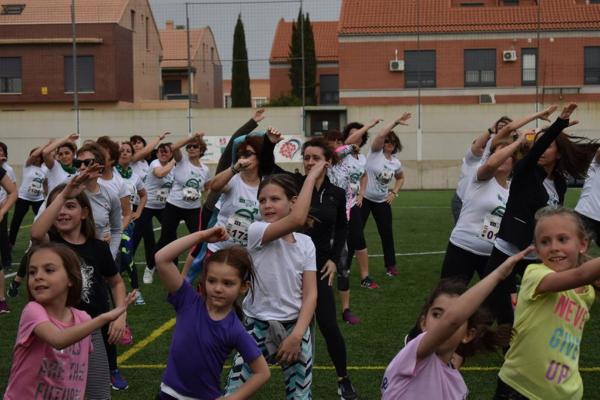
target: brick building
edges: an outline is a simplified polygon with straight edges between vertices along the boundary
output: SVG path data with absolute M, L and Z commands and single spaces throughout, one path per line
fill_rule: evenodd
M 134 102 L 159 99 L 160 75 L 159 61 L 162 50 L 156 24 L 147 0 L 78 0 L 76 4 L 77 54 L 77 68 L 79 100 L 86 103 L 95 102 Z M 71 0 L 22 0 L 16 1 L 0 0 L 0 104 L 15 105 L 26 103 L 72 103 L 73 81 L 71 21 Z
M 342 0 L 338 33 L 339 51 L 340 102 L 345 105 L 372 104 L 416 104 L 418 91 L 424 104 L 457 104 L 533 102 L 537 99 L 540 103 L 562 100 L 565 96 L 574 101 L 600 101 L 600 0 L 542 0 L 538 9 L 537 0 L 370 0 Z
M 189 33 L 190 48 L 192 91 L 193 105 L 205 108 L 222 107 L 223 102 L 222 81 L 222 67 L 216 43 L 212 31 L 209 27 L 197 29 L 191 29 Z M 165 30 L 160 31 L 160 37 L 164 51 L 162 60 L 160 64 L 162 72 L 162 98 L 167 100 L 188 99 L 189 89 L 188 68 L 187 33 L 186 29 L 175 29 L 172 20 L 167 20 Z
M 251 79 L 250 82 L 252 108 L 257 108 L 264 107 L 270 100 L 270 79 Z M 223 80 L 223 106 L 226 108 L 231 108 L 231 79 Z
M 338 41 L 337 37 L 338 21 L 317 21 L 312 23 L 317 61 L 317 98 L 319 104 L 338 104 L 338 93 Z M 271 99 L 290 94 L 292 88 L 289 76 L 289 49 L 291 41 L 293 22 L 288 22 L 281 18 L 277 25 L 272 45 L 270 57 L 270 95 Z

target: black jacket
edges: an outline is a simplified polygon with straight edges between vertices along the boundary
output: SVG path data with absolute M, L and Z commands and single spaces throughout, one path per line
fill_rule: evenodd
M 511 181 L 508 200 L 505 213 L 502 219 L 498 237 L 515 245 L 521 250 L 532 244 L 535 224 L 534 217 L 537 210 L 547 205 L 549 197 L 542 183 L 547 177 L 545 170 L 536 163 L 545 151 L 564 129 L 568 127 L 569 121 L 558 118 L 534 144 L 528 154 L 513 167 L 513 177 Z M 559 203 L 563 205 L 566 188 L 566 182 L 564 176 L 554 177 L 555 187 L 559 197 Z

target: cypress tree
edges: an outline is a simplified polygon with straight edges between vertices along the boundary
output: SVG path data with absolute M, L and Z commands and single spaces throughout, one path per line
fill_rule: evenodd
M 243 23 L 241 19 L 241 15 L 239 13 L 234 33 L 232 72 L 232 80 L 231 95 L 232 107 L 251 107 L 251 101 L 250 82 L 248 66 L 248 58 Z
M 288 74 L 289 76 L 292 88 L 292 96 L 302 99 L 302 64 L 301 35 L 302 11 L 300 8 L 297 20 L 296 22 L 292 24 L 292 33 L 291 42 L 289 48 L 289 56 L 290 69 Z
M 306 104 L 311 105 L 316 104 L 316 77 L 317 63 L 315 45 L 313 30 L 308 13 L 307 12 L 304 23 L 304 36 L 305 74 L 305 84 Z

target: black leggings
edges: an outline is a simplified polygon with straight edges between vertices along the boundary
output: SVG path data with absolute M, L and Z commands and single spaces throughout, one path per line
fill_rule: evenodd
M 478 255 L 463 249 L 449 242 L 446 251 L 442 267 L 441 278 L 451 278 L 455 277 L 468 285 L 472 278 L 475 272 L 477 272 L 480 278 L 485 276 L 485 270 L 489 256 Z
M 355 251 L 358 250 L 364 250 L 366 247 L 366 243 L 364 235 L 364 226 L 360 207 L 356 205 L 351 208 L 348 230 L 347 245 L 347 254 L 342 253 L 342 254 L 338 268 L 338 278 L 337 280 L 338 290 L 343 291 L 349 290 L 349 275 Z
M 599 247 L 600 245 L 600 221 L 593 219 L 581 214 L 576 212 L 576 213 L 582 220 L 587 230 L 591 235 L 591 240 L 592 238 Z
M 108 329 L 110 324 L 105 324 L 101 329 L 102 335 L 106 350 L 109 366 L 110 372 L 118 368 L 117 361 L 117 350 L 115 344 L 109 344 L 108 339 Z
M 35 215 L 38 211 L 44 200 L 36 202 L 25 200 L 26 199 L 17 198 L 15 205 L 10 227 L 9 240 L 12 247 L 15 244 L 19 229 L 24 218 L 30 206 Z
M 156 252 L 168 244 L 177 239 L 177 229 L 180 221 L 183 219 L 190 234 L 199 230 L 199 224 L 200 208 L 190 209 L 186 209 L 175 206 L 169 203 L 167 203 L 163 211 L 160 238 L 156 246 Z
M 0 223 L 0 271 L 4 267 L 9 267 L 11 262 L 10 247 L 8 237 L 8 231 L 7 226 L 8 228 L 7 216 L 5 216 Z
M 323 262 L 317 264 L 317 287 L 318 291 L 316 311 L 315 311 L 317 323 L 322 334 L 326 342 L 327 349 L 330 357 L 335 367 L 338 378 L 347 376 L 347 358 L 345 342 L 337 323 L 335 300 L 332 287 L 328 285 L 328 279 L 321 279 L 321 275 L 320 268 L 322 268 L 326 260 L 318 260 Z
M 372 211 L 381 241 L 384 255 L 385 268 L 396 267 L 395 251 L 392 225 L 392 213 L 390 204 L 386 202 L 377 203 L 364 198 L 361 209 L 363 227 L 365 226 Z
M 499 324 L 508 324 L 512 325 L 514 321 L 514 312 L 512 306 L 510 294 L 517 292 L 517 275 L 523 275 L 527 266 L 536 261 L 524 259 L 517 263 L 510 275 L 499 283 L 488 297 L 484 304 L 495 316 Z M 494 247 L 487 263 L 485 271 L 486 276 L 492 272 L 506 260 L 510 256 L 506 254 Z
M 493 400 L 528 400 L 527 396 L 524 396 L 510 386 L 505 383 L 498 377 L 497 380 L 497 388 L 493 398 Z
M 132 240 L 132 258 L 134 258 L 137 249 L 143 237 L 144 242 L 145 258 L 148 268 L 153 269 L 155 265 L 154 258 L 154 250 L 156 245 L 155 240 L 152 220 L 155 216 L 160 223 L 163 210 L 161 209 L 156 209 L 144 208 L 139 219 L 135 221 L 135 225 Z

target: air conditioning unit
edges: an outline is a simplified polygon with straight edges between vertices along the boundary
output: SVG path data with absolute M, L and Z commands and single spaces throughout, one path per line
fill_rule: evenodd
M 390 60 L 389 63 L 389 70 L 392 72 L 399 72 L 404 71 L 404 60 L 399 60 L 395 59 L 397 60 Z
M 494 104 L 496 103 L 495 99 L 495 95 L 492 93 L 488 94 L 480 94 L 479 97 L 479 104 Z
M 506 62 L 515 62 L 517 59 L 517 54 L 516 50 L 507 50 L 503 51 L 503 61 Z

